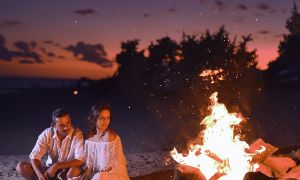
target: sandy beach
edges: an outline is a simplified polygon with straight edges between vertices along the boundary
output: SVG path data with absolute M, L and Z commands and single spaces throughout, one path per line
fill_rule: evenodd
M 165 169 L 170 167 L 166 166 L 165 163 L 165 157 L 169 156 L 168 155 L 168 152 L 153 152 L 151 153 L 134 153 L 126 155 L 127 161 L 127 163 L 128 173 L 130 177 L 140 176 L 142 175 L 149 174 L 156 171 Z M 17 174 L 15 168 L 19 160 L 28 160 L 28 155 L 11 155 L 9 156 L 0 156 L 0 179 L 7 180 L 14 180 L 23 179 L 18 175 Z

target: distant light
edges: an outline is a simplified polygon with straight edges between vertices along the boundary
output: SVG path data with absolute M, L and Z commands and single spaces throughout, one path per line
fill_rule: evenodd
M 78 91 L 76 90 L 74 90 L 73 93 L 74 95 L 78 95 Z
M 73 22 L 76 24 L 79 22 L 76 20 Z

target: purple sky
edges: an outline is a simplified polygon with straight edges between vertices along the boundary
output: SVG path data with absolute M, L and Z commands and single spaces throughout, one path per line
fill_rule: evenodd
M 207 0 L 104 0 L 91 0 L 87 1 L 77 0 L 54 0 L 48 1 L 28 0 L 24 1 L 10 0 L 0 0 L 0 47 L 6 50 L 0 50 L 0 76 L 42 77 L 71 78 L 87 77 L 94 79 L 108 77 L 114 73 L 117 67 L 114 62 L 115 56 L 120 50 L 120 42 L 136 38 L 140 39 L 140 48 L 146 48 L 150 42 L 167 35 L 176 40 L 180 40 L 183 31 L 189 34 L 201 34 L 208 29 L 212 32 L 216 32 L 224 24 L 231 37 L 252 34 L 255 40 L 249 45 L 250 49 L 257 48 L 259 67 L 266 68 L 267 63 L 277 57 L 277 48 L 283 34 L 287 32 L 284 26 L 293 6 L 293 0 L 219 0 L 215 1 Z M 84 55 L 83 51 L 88 49 L 89 53 Z M 299 6 L 300 0 L 295 1 Z

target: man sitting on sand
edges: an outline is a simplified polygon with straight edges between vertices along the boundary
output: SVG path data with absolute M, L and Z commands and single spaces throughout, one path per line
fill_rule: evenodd
M 84 139 L 81 130 L 72 126 L 71 119 L 70 115 L 65 111 L 61 109 L 56 109 L 52 115 L 52 120 L 51 127 L 46 129 L 40 134 L 36 143 L 29 157 L 31 162 L 19 162 L 16 168 L 17 172 L 26 179 L 34 179 L 45 180 L 53 177 L 57 177 L 61 179 L 73 178 L 79 176 L 81 172 L 81 166 L 83 165 L 84 153 L 83 155 Z M 41 160 L 46 153 L 48 153 L 48 158 L 46 162 L 45 166 L 42 165 Z

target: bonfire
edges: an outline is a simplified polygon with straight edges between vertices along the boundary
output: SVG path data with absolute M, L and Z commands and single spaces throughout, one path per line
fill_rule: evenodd
M 247 172 L 252 172 L 260 166 L 256 163 L 252 163 L 253 154 L 247 152 L 246 149 L 249 149 L 249 145 L 244 141 L 240 140 L 240 136 L 234 134 L 234 128 L 242 122 L 243 118 L 236 113 L 229 113 L 226 108 L 225 105 L 218 102 L 217 91 L 210 96 L 211 104 L 209 108 L 211 114 L 204 118 L 201 123 L 207 127 L 203 132 L 203 140 L 202 144 L 191 145 L 187 157 L 177 152 L 175 148 L 171 151 L 171 155 L 175 161 L 181 164 L 188 165 L 199 169 L 200 172 L 208 179 L 209 179 L 217 174 L 220 176 L 219 179 L 242 179 Z
M 286 154 L 277 154 L 279 148 L 273 146 L 265 142 L 260 138 L 258 139 L 249 146 L 245 141 L 242 141 L 239 134 L 235 134 L 235 129 L 244 119 L 239 113 L 229 113 L 224 104 L 219 103 L 217 97 L 218 93 L 214 92 L 210 97 L 210 104 L 209 108 L 210 114 L 201 121 L 201 125 L 205 125 L 205 129 L 200 133 L 202 141 L 197 144 L 191 144 L 187 155 L 179 154 L 175 147 L 170 153 L 173 159 L 182 166 L 180 169 L 184 171 L 190 168 L 188 171 L 199 175 L 200 179 L 210 179 L 235 180 L 244 179 L 247 172 L 258 172 L 262 174 L 266 177 L 285 179 L 300 179 L 300 149 L 294 152 Z M 204 70 L 199 76 L 214 83 L 218 80 L 224 80 L 223 72 L 222 68 L 217 70 Z M 196 173 L 193 169 L 199 170 Z

